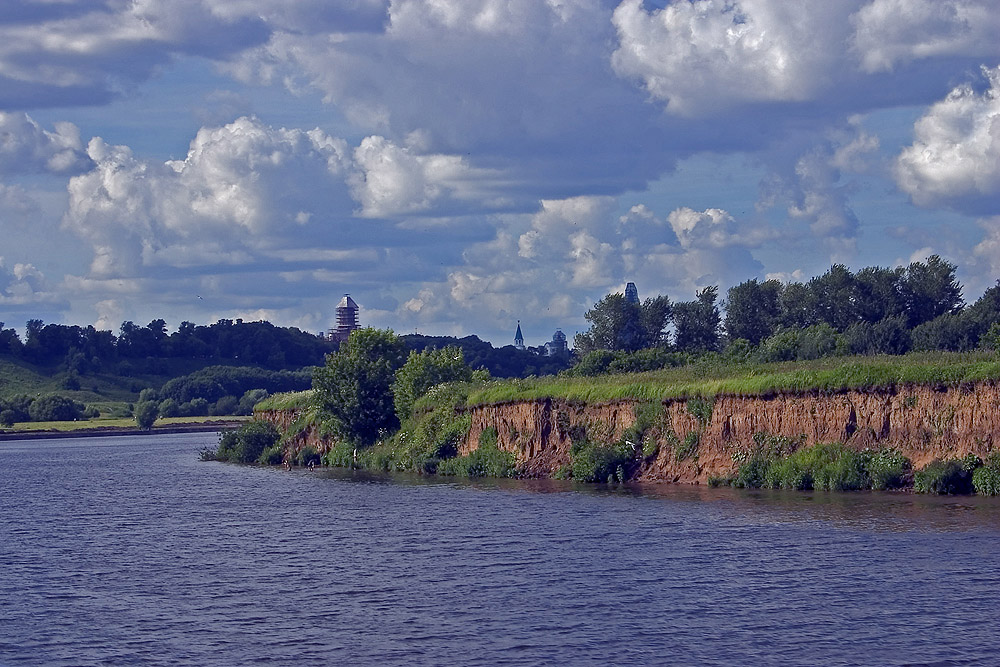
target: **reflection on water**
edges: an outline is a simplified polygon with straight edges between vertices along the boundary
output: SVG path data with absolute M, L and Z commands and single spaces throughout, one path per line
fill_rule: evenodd
M 1000 577 L 1000 501 L 978 498 L 935 498 L 902 494 L 765 492 L 664 485 L 583 485 L 551 480 L 460 480 L 333 470 L 287 471 L 196 462 L 197 451 L 215 440 L 212 434 L 0 443 L 0 664 L 318 664 L 440 665 L 495 664 L 996 664 L 1000 640 L 994 630 Z
M 781 523 L 826 522 L 855 529 L 878 531 L 965 531 L 979 528 L 1000 530 L 1000 499 L 974 496 L 933 496 L 903 492 L 848 492 L 842 493 L 818 491 L 755 490 L 672 484 L 585 484 L 562 480 L 539 479 L 519 480 L 468 480 L 395 473 L 377 473 L 339 469 L 328 469 L 314 473 L 326 478 L 357 483 L 392 485 L 443 485 L 471 490 L 491 490 L 537 494 L 571 494 L 597 497 L 630 498 L 679 503 L 715 503 L 718 510 L 731 513 L 733 517 L 752 517 L 753 522 Z

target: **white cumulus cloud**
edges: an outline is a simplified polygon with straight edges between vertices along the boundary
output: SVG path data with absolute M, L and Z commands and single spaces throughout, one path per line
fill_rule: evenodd
M 863 68 L 869 72 L 892 71 L 896 66 L 920 59 L 948 56 L 967 56 L 995 58 L 1000 54 L 1000 13 L 994 0 L 873 0 L 850 17 L 855 29 L 851 44 L 860 59 Z
M 78 128 L 70 122 L 57 123 L 52 131 L 45 130 L 25 113 L 0 111 L 0 174 L 22 174 L 35 172 L 68 173 L 81 170 L 89 166 L 90 162 L 85 153 Z
M 109 145 L 97 137 L 89 143 L 88 154 L 97 167 L 69 181 L 70 204 L 63 226 L 92 243 L 95 255 L 91 270 L 98 277 L 137 275 L 140 266 L 188 266 L 248 263 L 256 249 L 267 246 L 268 239 L 288 227 L 299 227 L 314 214 L 329 224 L 329 213 L 343 210 L 349 202 L 343 182 L 349 165 L 346 143 L 317 130 L 306 131 L 270 128 L 254 118 L 243 117 L 224 127 L 200 130 L 184 160 L 158 163 L 137 159 L 127 147 Z
M 990 87 L 980 94 L 969 84 L 957 87 L 944 99 L 932 105 L 914 126 L 914 142 L 900 153 L 895 164 L 895 177 L 899 187 L 921 206 L 950 208 L 967 213 L 995 214 L 1000 211 L 1000 67 L 983 70 Z
M 842 15 L 847 3 L 829 0 L 790 2 L 767 0 L 701 0 L 697 2 L 675 2 L 658 9 L 645 9 L 642 0 L 623 0 L 612 17 L 620 42 L 611 62 L 620 76 L 640 79 L 651 95 L 667 102 L 667 110 L 677 114 L 716 113 L 735 104 L 752 102 L 807 101 L 829 83 L 825 75 L 837 53 L 837 41 L 845 36 L 847 27 Z

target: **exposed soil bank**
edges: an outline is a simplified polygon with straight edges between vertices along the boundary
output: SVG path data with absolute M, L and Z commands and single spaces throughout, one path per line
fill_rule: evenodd
M 642 461 L 636 480 L 703 483 L 711 476 L 725 476 L 735 471 L 734 454 L 754 449 L 754 435 L 761 432 L 797 439 L 802 447 L 822 442 L 842 442 L 854 449 L 893 447 L 908 458 L 918 470 L 936 458 L 961 457 L 971 452 L 983 458 L 1000 438 L 1000 388 L 994 382 L 947 387 L 919 385 L 887 390 L 853 391 L 831 394 L 788 394 L 765 397 L 720 396 L 715 399 L 710 418 L 703 422 L 689 412 L 687 400 L 666 400 L 650 434 L 659 443 L 659 453 Z M 636 420 L 637 400 L 593 405 L 556 399 L 546 399 L 485 405 L 470 408 L 472 427 L 459 452 L 464 455 L 477 448 L 480 434 L 490 426 L 497 431 L 499 448 L 513 453 L 526 476 L 549 477 L 561 466 L 571 464 L 571 431 L 579 435 L 584 428 L 590 441 L 616 442 Z M 284 430 L 296 420 L 295 411 L 269 411 L 256 414 Z M 292 448 L 310 445 L 323 452 L 331 445 L 311 429 L 298 435 Z M 678 458 L 676 443 L 694 439 L 697 433 L 697 445 L 690 454 Z

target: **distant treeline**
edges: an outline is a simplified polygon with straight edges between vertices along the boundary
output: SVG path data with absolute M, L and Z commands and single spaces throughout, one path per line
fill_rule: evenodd
M 210 366 L 167 382 L 158 390 L 154 388 L 143 389 L 139 396 L 139 403 L 152 402 L 156 404 L 156 414 L 161 417 L 197 416 L 206 415 L 250 415 L 255 404 L 273 393 L 299 391 L 310 388 L 312 382 L 313 368 L 305 368 L 297 371 L 271 370 L 249 367 Z
M 205 327 L 183 321 L 176 332 L 168 334 L 165 320 L 157 319 L 142 327 L 128 320 L 122 324 L 118 336 L 109 330 L 99 330 L 92 326 L 46 324 L 34 318 L 26 323 L 26 339 L 22 342 L 15 329 L 5 329 L 0 321 L 0 354 L 7 353 L 39 365 L 63 364 L 65 370 L 75 374 L 108 373 L 127 376 L 137 373 L 160 373 L 152 361 L 159 359 L 208 359 L 233 360 L 242 365 L 252 365 L 273 368 L 297 368 L 322 364 L 325 354 L 336 348 L 330 341 L 295 328 L 277 327 L 267 322 L 247 322 L 224 319 Z
M 123 323 L 118 334 L 88 326 L 46 324 L 36 319 L 27 321 L 26 338 L 23 343 L 16 331 L 0 322 L 0 354 L 9 354 L 43 366 L 60 365 L 61 369 L 73 375 L 84 376 L 95 373 L 108 373 L 123 376 L 170 373 L 171 366 L 165 362 L 172 359 L 204 359 L 233 361 L 242 366 L 258 366 L 273 369 L 292 369 L 322 365 L 326 354 L 338 348 L 336 342 L 293 328 L 278 327 L 266 322 L 250 322 L 223 320 L 204 327 L 183 321 L 177 331 L 168 334 L 165 321 L 157 318 L 144 327 L 129 321 Z M 542 347 L 519 350 L 511 345 L 497 348 L 475 336 L 463 337 L 407 335 L 401 337 L 408 349 L 420 351 L 426 348 L 461 347 L 471 368 L 487 368 L 494 377 L 522 377 L 557 373 L 570 365 L 569 355 L 546 357 Z
M 458 338 L 447 336 L 427 336 L 411 334 L 399 336 L 407 349 L 420 352 L 426 349 L 441 349 L 451 346 L 460 348 L 463 352 L 466 364 L 473 369 L 485 368 L 493 378 L 509 378 L 548 375 L 553 375 L 571 366 L 572 362 L 569 354 L 545 356 L 544 347 L 530 348 L 521 351 L 511 345 L 498 348 L 474 335 Z
M 979 348 L 996 349 L 1000 346 L 1000 281 L 972 304 L 964 303 L 961 285 L 955 277 L 956 266 L 934 255 L 925 261 L 894 268 L 866 267 L 854 273 L 839 263 L 822 275 L 805 282 L 789 282 L 748 280 L 729 289 L 723 304 L 717 304 L 718 289 L 712 286 L 699 291 L 694 301 L 670 304 L 666 297 L 657 297 L 640 304 L 628 303 L 621 294 L 609 294 L 585 314 L 592 328 L 576 337 L 577 353 L 582 356 L 574 372 L 585 374 L 638 371 L 680 365 L 707 353 L 721 353 L 735 359 L 751 359 L 763 362 L 804 360 L 836 355 L 904 354 L 910 351 L 966 351 Z

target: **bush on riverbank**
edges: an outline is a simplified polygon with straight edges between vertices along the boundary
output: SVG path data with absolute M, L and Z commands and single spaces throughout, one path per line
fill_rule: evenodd
M 822 443 L 794 450 L 795 442 L 789 439 L 759 434 L 755 438 L 758 448 L 744 454 L 734 478 L 726 481 L 739 488 L 763 488 L 809 490 L 843 491 L 868 489 L 877 490 L 900 488 L 907 484 L 911 467 L 908 459 L 893 449 L 855 451 L 840 443 Z M 712 480 L 717 484 L 722 480 Z
M 935 460 L 914 474 L 914 490 L 919 493 L 925 493 L 943 495 L 959 495 L 970 494 L 974 492 L 973 479 L 975 470 L 982 465 L 982 461 L 975 455 L 971 454 L 961 459 Z
M 258 462 L 269 463 L 273 457 L 273 449 L 278 442 L 280 435 L 276 428 L 270 423 L 261 421 L 251 421 L 236 429 L 223 432 L 220 436 L 219 444 L 212 457 L 211 451 L 202 453 L 202 458 L 246 464 Z M 270 452 L 268 457 L 261 457 L 266 451 Z
M 517 476 L 514 454 L 498 449 L 494 444 L 481 446 L 467 455 L 443 460 L 438 463 L 436 470 L 437 474 L 447 476 L 507 478 Z
M 973 474 L 973 487 L 977 495 L 994 496 L 1000 495 L 1000 452 L 996 451 L 992 451 L 987 456 L 982 466 L 976 468 Z

